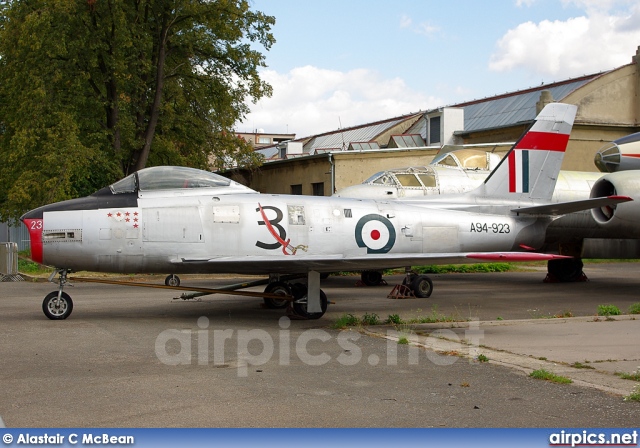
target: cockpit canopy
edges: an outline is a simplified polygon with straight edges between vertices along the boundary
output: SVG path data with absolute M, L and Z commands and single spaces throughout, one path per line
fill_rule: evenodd
M 461 149 L 437 155 L 432 161 L 430 165 L 438 165 L 458 168 L 468 170 L 476 170 L 491 171 L 500 161 L 500 157 L 496 154 L 480 150 L 468 149 Z
M 391 186 L 414 187 L 424 188 L 425 187 L 436 187 L 437 183 L 433 168 L 424 166 L 419 167 L 412 167 L 397 169 L 393 169 L 376 173 L 362 183 L 365 184 Z
M 113 184 L 109 188 L 113 194 L 133 193 L 139 191 L 177 190 L 186 189 L 209 188 L 219 188 L 234 187 L 233 190 L 243 189 L 247 192 L 254 192 L 254 191 L 231 180 L 219 175 L 210 172 L 187 167 L 171 166 L 159 166 L 142 169 Z

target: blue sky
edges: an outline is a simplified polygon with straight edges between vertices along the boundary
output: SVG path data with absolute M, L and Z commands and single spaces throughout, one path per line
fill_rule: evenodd
M 236 130 L 248 132 L 259 128 L 267 132 L 289 132 L 301 137 L 455 103 L 476 99 L 610 69 L 630 62 L 640 43 L 640 3 L 627 0 L 504 0 L 487 2 L 466 0 L 341 0 L 251 0 L 252 8 L 276 17 L 276 24 L 273 30 L 276 42 L 270 51 L 265 52 L 268 67 L 261 74 L 274 87 L 274 96 L 251 106 L 252 111 Z

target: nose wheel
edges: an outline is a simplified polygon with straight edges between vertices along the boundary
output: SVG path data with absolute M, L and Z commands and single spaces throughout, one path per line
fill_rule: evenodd
M 50 283 L 55 281 L 53 279 L 57 273 L 59 277 L 58 281 L 59 287 L 58 291 L 54 291 L 46 295 L 41 306 L 46 317 L 52 320 L 62 320 L 67 318 L 71 313 L 73 309 L 73 303 L 71 298 L 67 293 L 63 291 L 64 286 L 68 284 L 67 277 L 68 271 L 63 269 L 54 271 L 49 278 Z
M 71 313 L 73 309 L 73 303 L 70 296 L 65 292 L 58 292 L 54 291 L 45 296 L 42 307 L 44 313 L 50 320 L 62 320 L 67 318 Z

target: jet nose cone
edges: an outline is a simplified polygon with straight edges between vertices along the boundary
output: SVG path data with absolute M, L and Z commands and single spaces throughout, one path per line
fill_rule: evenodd
M 43 215 L 43 208 L 45 207 L 40 207 L 29 211 L 25 213 L 19 218 L 23 223 L 27 220 L 40 219 L 42 219 Z

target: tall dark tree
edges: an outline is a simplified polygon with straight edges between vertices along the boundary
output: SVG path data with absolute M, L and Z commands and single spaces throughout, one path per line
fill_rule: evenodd
M 248 145 L 235 137 L 232 127 L 248 113 L 247 100 L 255 101 L 271 94 L 271 87 L 259 78 L 258 68 L 265 66 L 264 56 L 257 48 L 269 49 L 275 41 L 270 31 L 276 19 L 251 9 L 247 0 L 15 0 L 0 3 L 0 199 L 0 219 L 15 218 L 28 209 L 45 203 L 87 194 L 125 175 L 149 165 L 171 164 L 206 168 L 210 166 L 221 167 L 236 163 L 242 166 L 258 165 L 259 160 Z

